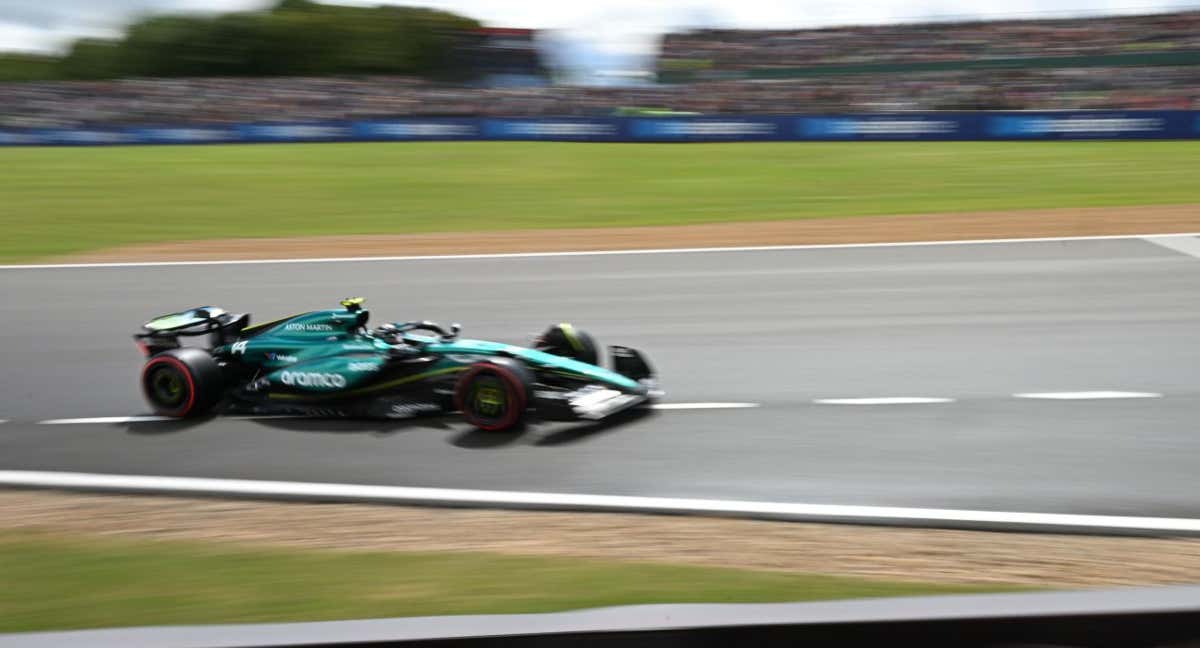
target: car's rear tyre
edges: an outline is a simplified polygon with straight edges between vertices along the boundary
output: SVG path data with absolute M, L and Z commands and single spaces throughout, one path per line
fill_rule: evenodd
M 599 356 L 598 347 L 590 334 L 567 323 L 562 323 L 549 327 L 535 342 L 535 348 L 553 354 L 592 364 L 598 364 Z
M 204 415 L 220 400 L 223 392 L 223 378 L 220 368 L 214 358 L 206 351 L 195 348 L 180 348 L 164 351 L 150 358 L 143 368 L 141 378 L 142 389 L 146 399 L 157 414 L 180 418 Z
M 498 358 L 494 360 L 473 364 L 458 381 L 455 392 L 455 405 L 467 422 L 483 431 L 494 432 L 509 431 L 519 426 L 523 419 L 529 402 L 529 394 L 533 380 L 530 371 L 520 362 L 506 358 Z

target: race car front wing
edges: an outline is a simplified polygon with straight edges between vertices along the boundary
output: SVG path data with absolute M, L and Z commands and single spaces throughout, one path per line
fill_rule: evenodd
M 535 408 L 541 417 L 551 420 L 599 420 L 648 401 L 649 395 L 627 393 L 597 385 L 589 385 L 573 391 L 538 390 L 534 392 Z

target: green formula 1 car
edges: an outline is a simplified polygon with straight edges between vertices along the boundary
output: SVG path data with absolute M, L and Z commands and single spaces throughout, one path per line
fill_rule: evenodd
M 591 336 L 564 323 L 550 328 L 529 348 L 488 341 L 459 339 L 457 323 L 447 329 L 429 321 L 385 324 L 369 330 L 362 298 L 343 300 L 341 309 L 319 310 L 251 326 L 249 314 L 234 315 L 214 307 L 202 307 L 158 317 L 145 324 L 135 339 L 147 358 L 141 377 L 142 391 L 157 414 L 174 417 L 201 416 L 212 412 L 248 414 L 281 414 L 402 419 L 457 410 L 471 424 L 489 432 L 512 429 L 531 415 L 547 420 L 597 420 L 649 402 L 661 394 L 649 363 L 636 349 L 610 345 L 611 370 L 598 365 L 599 351 Z M 183 346 L 180 338 L 207 337 L 208 346 Z

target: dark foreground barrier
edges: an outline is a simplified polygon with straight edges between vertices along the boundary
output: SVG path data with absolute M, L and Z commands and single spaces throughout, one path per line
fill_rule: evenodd
M 1200 139 L 1200 111 L 1074 111 L 1070 112 L 906 113 L 838 115 L 637 117 L 589 118 L 414 118 L 379 121 L 270 124 L 266 123 L 201 126 L 148 126 L 113 128 L 0 129 L 0 146 L 318 142 L 335 141 L 447 141 L 470 140 L 513 141 L 671 142 L 774 141 L 1062 140 L 1105 139 Z
M 0 648 L 167 646 L 179 648 L 261 648 L 271 646 L 403 646 L 552 648 L 782 646 L 869 646 L 873 648 L 904 646 L 971 648 L 975 646 L 1183 647 L 1200 638 L 1200 586 L 1099 591 L 903 598 L 814 603 L 747 605 L 704 604 L 631 606 L 549 614 L 493 616 L 458 616 L 289 624 L 139 628 L 89 631 L 0 635 Z

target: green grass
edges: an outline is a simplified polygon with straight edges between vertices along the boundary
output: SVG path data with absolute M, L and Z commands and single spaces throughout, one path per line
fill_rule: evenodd
M 1200 142 L 930 143 L 573 144 L 569 143 L 399 143 L 81 148 L 0 148 L 0 261 L 24 260 L 130 243 L 185 239 L 674 224 L 976 210 L 1200 203 L 1200 184 L 1193 175 L 1200 160 Z
M 0 536 L 0 632 L 10 632 L 138 625 L 270 622 L 423 615 L 543 612 L 625 604 L 681 602 L 769 602 L 984 591 L 983 587 L 945 586 L 664 565 L 644 565 L 572 559 L 448 553 L 365 553 L 245 548 L 233 545 L 84 538 L 9 533 Z

